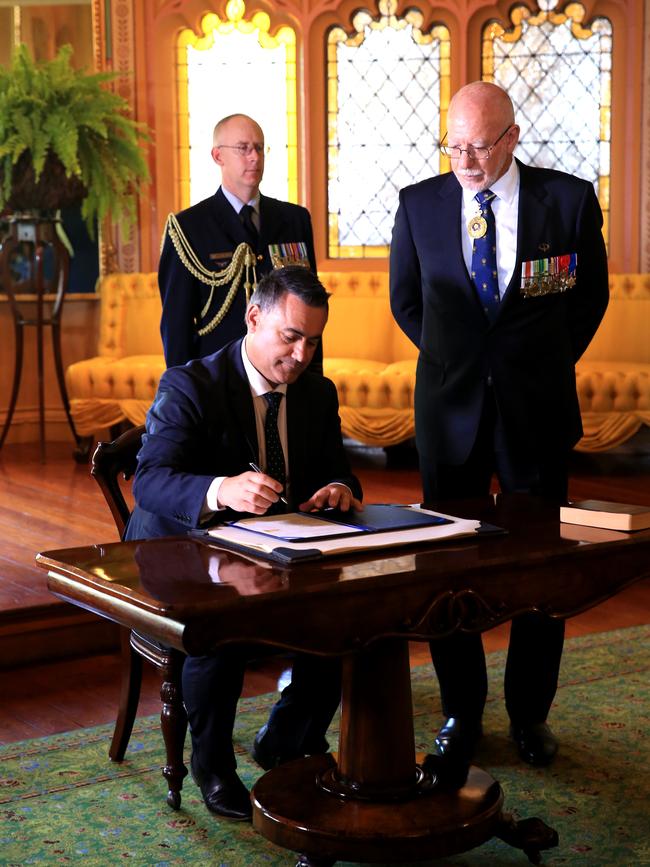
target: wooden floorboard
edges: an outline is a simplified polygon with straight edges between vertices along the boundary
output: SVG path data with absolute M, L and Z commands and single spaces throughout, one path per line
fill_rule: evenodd
M 57 600 L 47 591 L 45 573 L 33 563 L 37 551 L 117 540 L 115 527 L 87 465 L 73 463 L 70 445 L 49 443 L 46 463 L 41 465 L 36 445 L 9 445 L 0 450 L 0 637 L 9 633 L 28 650 L 39 631 L 71 617 L 71 630 L 81 629 L 74 619 L 85 618 L 92 633 L 94 619 Z M 114 721 L 119 692 L 120 660 L 116 652 L 7 668 L 0 672 L 3 700 L 0 710 L 0 744 Z M 634 503 L 650 503 L 650 455 L 581 455 L 575 454 L 571 466 L 570 495 L 575 498 L 592 497 Z M 366 502 L 419 502 L 422 488 L 412 450 L 393 451 L 387 468 L 382 451 L 349 447 L 352 462 L 363 483 Z M 574 636 L 650 622 L 650 579 L 637 584 L 567 623 L 567 635 Z M 248 670 L 244 695 L 252 695 L 273 690 L 287 663 L 275 658 Z M 160 710 L 157 677 L 152 667 L 145 665 L 140 714 L 154 714 Z M 508 625 L 487 632 L 484 637 L 487 651 L 507 646 Z M 428 662 L 427 645 L 412 645 L 412 662 Z

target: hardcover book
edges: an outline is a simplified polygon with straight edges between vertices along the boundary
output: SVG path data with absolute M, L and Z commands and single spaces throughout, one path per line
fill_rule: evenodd
M 615 530 L 632 531 L 650 528 L 650 506 L 645 506 L 596 500 L 579 500 L 560 507 L 560 522 Z

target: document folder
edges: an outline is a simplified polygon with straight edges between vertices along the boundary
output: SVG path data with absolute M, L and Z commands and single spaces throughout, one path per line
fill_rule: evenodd
M 362 533 L 371 533 L 402 530 L 448 524 L 452 520 L 441 515 L 406 506 L 382 504 L 373 504 L 358 510 L 325 509 L 314 512 L 299 512 L 267 516 L 245 518 L 230 522 L 227 525 L 288 542 L 311 542 Z
M 221 524 L 199 532 L 217 544 L 288 563 L 296 563 L 335 555 L 355 553 L 464 536 L 476 536 L 480 522 L 406 506 L 391 506 L 380 509 L 374 517 L 370 512 L 363 526 L 339 525 L 330 520 L 323 520 L 320 513 L 292 513 L 285 515 L 248 518 L 229 524 Z M 393 524 L 380 529 L 378 515 L 387 516 L 393 508 L 400 520 L 399 529 Z

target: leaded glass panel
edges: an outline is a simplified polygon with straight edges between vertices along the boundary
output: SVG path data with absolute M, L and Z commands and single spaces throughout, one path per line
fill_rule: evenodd
M 608 237 L 611 117 L 612 26 L 607 18 L 595 18 L 587 29 L 581 25 L 586 11 L 581 4 L 571 3 L 560 13 L 553 12 L 557 0 L 540 0 L 540 11 L 535 16 L 523 5 L 512 9 L 510 15 L 512 26 L 507 30 L 494 21 L 485 28 L 483 40 L 483 79 L 494 81 L 506 89 L 513 101 L 521 135 L 516 154 L 522 161 L 532 165 L 563 170 L 591 181 L 596 189 L 605 219 L 604 235 Z
M 223 117 L 236 112 L 248 114 L 261 125 L 270 151 L 266 159 L 262 187 L 265 194 L 284 200 L 297 200 L 297 145 L 295 32 L 290 28 L 282 26 L 274 36 L 270 32 L 270 18 L 262 11 L 246 20 L 244 0 L 230 0 L 226 8 L 227 20 L 222 20 L 214 13 L 204 15 L 201 24 L 202 35 L 198 36 L 191 30 L 181 31 L 178 46 L 180 173 L 182 207 L 192 204 L 213 194 L 219 182 L 219 172 L 210 155 L 214 125 Z
M 395 18 L 395 0 L 380 0 L 378 17 L 374 19 L 366 9 L 355 14 L 351 33 L 337 26 L 328 33 L 328 179 L 329 257 L 383 257 L 387 255 L 399 191 L 402 187 L 440 172 L 441 157 L 437 145 L 449 98 L 449 34 L 445 27 L 435 27 L 425 34 L 421 29 L 422 15 L 416 10 L 409 10 L 405 18 Z

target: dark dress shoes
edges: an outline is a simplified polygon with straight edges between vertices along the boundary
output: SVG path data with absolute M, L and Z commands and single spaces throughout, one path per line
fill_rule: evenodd
M 222 775 L 206 772 L 199 764 L 193 753 L 190 763 L 192 777 L 199 788 L 205 804 L 209 811 L 224 818 L 237 821 L 250 821 L 252 817 L 252 810 L 250 794 L 234 770 L 226 772 Z
M 482 726 L 480 721 L 463 719 L 451 717 L 446 719 L 435 740 L 435 754 L 449 758 L 456 756 L 466 761 L 470 761 L 482 734 Z
M 550 764 L 554 759 L 558 749 L 558 741 L 548 725 L 544 722 L 524 725 L 511 724 L 510 733 L 517 746 L 520 757 L 529 764 L 537 766 L 544 766 Z
M 267 771 L 289 761 L 308 755 L 326 753 L 330 747 L 324 737 L 318 737 L 314 743 L 305 743 L 302 750 L 280 750 L 273 744 L 273 740 L 268 730 L 268 726 L 264 725 L 256 735 L 251 752 L 252 759 L 262 768 Z
M 463 787 L 467 781 L 470 765 L 470 761 L 458 754 L 449 753 L 445 755 L 435 754 L 426 754 L 421 766 L 423 771 L 428 774 L 431 779 L 430 784 L 438 789 L 443 789 L 449 791 L 454 791 Z
M 422 764 L 423 770 L 430 774 L 439 788 L 457 789 L 463 786 L 466 781 L 469 770 L 471 759 L 482 733 L 482 727 L 480 721 L 465 721 L 451 717 L 446 719 L 435 740 L 433 753 L 426 756 Z
M 251 751 L 251 755 L 253 759 L 263 770 L 268 771 L 282 763 L 283 757 L 274 749 L 270 743 L 267 726 L 265 724 L 258 732 L 254 740 L 253 747 Z

